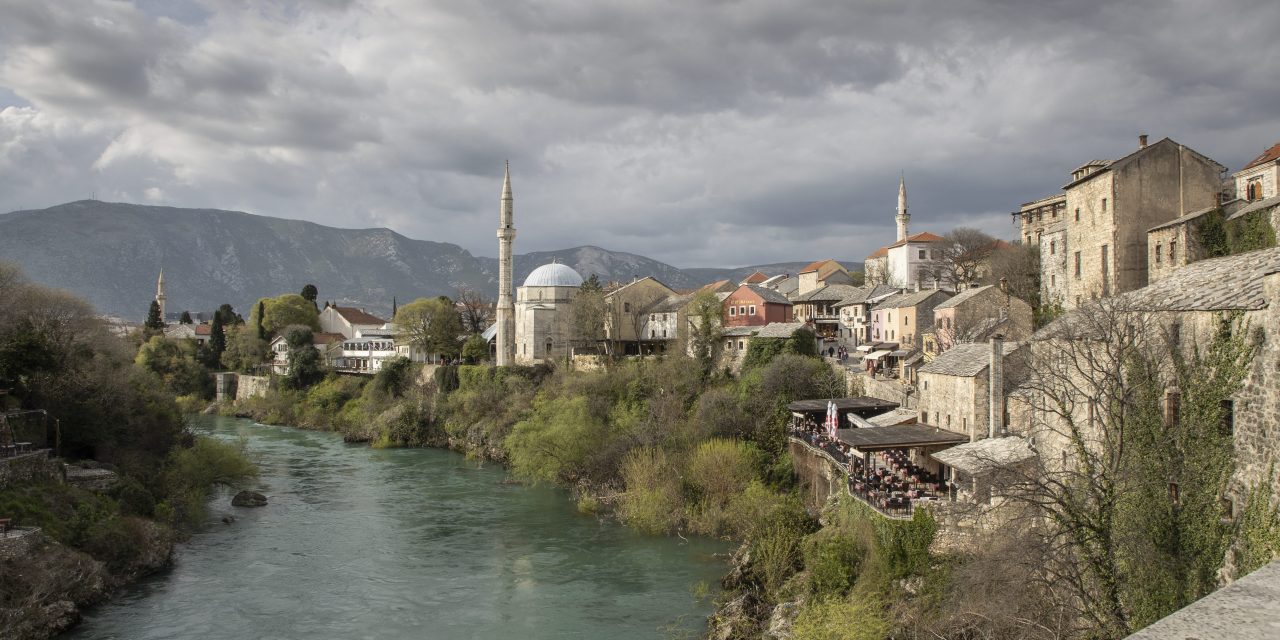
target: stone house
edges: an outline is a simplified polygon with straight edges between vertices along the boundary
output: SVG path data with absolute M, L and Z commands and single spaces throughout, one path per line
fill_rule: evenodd
M 991 342 L 961 343 L 942 353 L 918 369 L 919 422 L 962 434 L 974 441 L 990 435 L 992 398 L 990 394 L 990 365 L 995 361 L 997 350 L 1001 355 L 1001 365 L 1010 364 L 1011 357 L 1020 347 L 1019 343 L 993 339 Z M 1002 388 L 996 399 L 998 417 L 1004 414 L 1003 396 L 1006 390 Z M 1000 375 L 1002 383 L 1007 377 Z M 1001 419 L 1000 430 L 1005 422 Z
M 898 294 L 902 290 L 885 285 L 867 285 L 855 289 L 851 294 L 833 305 L 838 314 L 842 341 L 846 346 L 855 348 L 870 341 L 871 308 L 890 296 Z
M 333 367 L 338 365 L 341 354 L 341 344 L 346 337 L 340 333 L 312 332 L 312 344 L 322 355 L 323 360 L 327 366 Z M 277 336 L 269 343 L 268 348 L 271 355 L 271 371 L 279 376 L 288 373 L 289 357 L 289 347 L 284 336 Z
M 836 304 L 860 291 L 859 288 L 846 284 L 831 284 L 792 298 L 794 319 L 799 322 L 813 323 L 816 334 L 821 341 L 839 341 L 842 336 L 839 314 Z
M 830 284 L 840 284 L 853 285 L 853 278 L 846 268 L 833 259 L 815 261 L 802 269 L 798 274 L 797 287 L 795 295 L 800 296 Z
M 677 292 L 649 275 L 606 292 L 605 297 L 606 310 L 605 335 L 611 350 L 617 355 L 638 355 L 655 352 L 664 347 L 669 338 L 651 337 L 645 330 L 650 314 Z
M 773 322 L 791 322 L 793 318 L 793 306 L 791 301 L 775 291 L 754 285 L 742 285 L 726 297 L 722 304 L 723 312 L 722 320 L 724 327 L 763 326 Z
M 950 298 L 953 294 L 940 290 L 924 290 L 898 294 L 885 299 L 871 309 L 871 341 L 896 343 L 903 348 L 920 348 L 922 335 L 932 329 L 934 307 Z
M 1023 204 L 1017 214 L 1021 221 L 1021 231 L 1023 242 L 1026 246 L 1038 247 L 1041 267 L 1041 299 L 1048 304 L 1061 303 L 1065 296 L 1069 252 L 1066 239 L 1067 205 L 1065 192 Z
M 1276 187 L 1280 174 L 1280 143 L 1269 149 L 1233 175 L 1223 191 L 1227 197 L 1219 196 L 1219 202 L 1148 229 L 1148 269 L 1150 282 L 1154 282 L 1193 262 L 1211 257 L 1213 251 L 1201 242 L 1201 233 L 1207 224 L 1222 225 L 1229 236 L 1237 236 L 1243 228 L 1268 229 L 1274 239 L 1275 229 L 1280 229 L 1280 195 Z
M 1058 301 L 1070 310 L 1090 298 L 1114 295 L 1143 287 L 1148 283 L 1147 232 L 1152 226 L 1172 220 L 1187 212 L 1213 205 L 1219 191 L 1223 166 L 1209 158 L 1167 138 L 1148 146 L 1144 134 L 1136 151 L 1116 161 L 1096 160 L 1085 163 L 1072 172 L 1071 180 L 1065 187 L 1065 218 L 1061 240 L 1063 247 L 1050 252 L 1055 257 L 1058 250 L 1066 252 L 1066 276 L 1059 279 L 1056 260 L 1047 261 L 1048 269 L 1042 267 L 1042 288 L 1047 281 L 1055 291 L 1042 290 L 1043 299 Z M 1051 240 L 1057 244 L 1059 236 L 1053 235 Z
M 776 322 L 761 326 L 747 326 L 731 327 L 724 330 L 723 336 L 724 344 L 717 367 L 722 369 L 727 368 L 736 373 L 740 372 L 744 358 L 753 340 L 762 339 L 787 339 L 792 337 L 796 332 L 805 327 L 805 323 L 799 322 Z
M 1029 303 L 1011 295 L 997 285 L 987 285 L 967 289 L 934 307 L 933 334 L 936 338 L 937 352 L 946 351 L 956 344 L 964 342 L 983 342 L 996 333 L 1003 335 L 1006 340 L 1020 341 L 1028 339 L 1033 331 L 1033 312 Z
M 1123 317 L 1131 318 L 1136 328 L 1157 344 L 1171 345 L 1187 357 L 1211 343 L 1224 320 L 1249 331 L 1249 340 L 1259 346 L 1240 390 L 1222 406 L 1225 416 L 1219 428 L 1233 437 L 1234 469 L 1221 499 L 1224 518 L 1237 518 L 1250 491 L 1266 483 L 1280 496 L 1280 480 L 1271 469 L 1280 459 L 1280 339 L 1271 334 L 1280 326 L 1280 247 L 1194 262 L 1149 285 L 1121 296 L 1115 303 L 1123 306 Z M 1026 388 L 1012 391 L 1009 398 L 1010 429 L 1027 436 L 1048 466 L 1060 468 L 1072 464 L 1073 448 L 1064 440 L 1062 419 L 1047 408 L 1041 393 Z M 1050 353 L 1061 349 L 1053 342 L 1058 323 L 1071 322 L 1077 313 L 1071 313 L 1038 332 L 1030 342 L 1031 353 Z M 1077 424 L 1094 424 L 1092 402 L 1080 402 L 1071 410 Z M 1172 387 L 1165 392 L 1164 408 L 1168 415 L 1178 415 L 1178 390 Z
M 354 337 L 359 330 L 377 330 L 388 322 L 359 308 L 338 306 L 327 303 L 325 307 L 319 314 L 319 320 L 321 332 L 335 334 L 340 334 L 346 338 Z
M 211 325 L 205 324 L 176 324 L 165 327 L 164 332 L 164 336 L 169 339 L 178 340 L 190 340 L 194 342 L 198 345 L 205 345 L 211 338 Z
M 342 341 L 340 346 L 340 350 L 331 366 L 342 371 L 364 374 L 373 374 L 380 370 L 387 361 L 400 356 L 395 333 L 390 324 L 378 329 L 370 330 L 359 329 L 355 335 Z
M 647 340 L 658 345 L 661 351 L 667 351 L 669 346 L 677 344 L 686 337 L 681 333 L 681 327 L 686 326 L 688 315 L 688 307 L 695 294 L 676 294 L 666 298 L 657 304 L 650 310 L 641 330 L 642 335 L 646 336 Z

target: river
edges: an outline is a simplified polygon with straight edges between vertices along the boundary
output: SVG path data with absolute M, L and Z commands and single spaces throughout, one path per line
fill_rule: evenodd
M 240 418 L 198 417 L 195 430 L 223 439 L 243 438 L 261 469 L 260 488 L 271 504 L 259 509 L 232 508 L 225 494 L 212 504 L 210 524 L 178 549 L 174 569 L 133 586 L 107 604 L 92 610 L 67 637 L 89 639 L 401 638 L 466 639 L 658 638 L 699 635 L 711 610 L 711 601 L 692 596 L 695 584 L 715 585 L 726 565 L 712 556 L 727 547 L 711 540 L 643 536 L 617 523 L 579 513 L 561 489 L 505 484 L 506 472 L 495 464 L 479 465 L 456 453 L 432 449 L 377 449 L 345 444 L 334 434 L 259 425 Z M 228 526 L 219 520 L 226 513 L 239 519 Z

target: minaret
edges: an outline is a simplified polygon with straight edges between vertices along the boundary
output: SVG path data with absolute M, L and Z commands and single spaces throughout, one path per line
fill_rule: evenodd
M 159 307 L 161 322 L 165 322 L 166 300 L 164 285 L 163 269 L 161 268 L 157 284 L 155 299 Z
M 513 268 L 512 243 L 516 235 L 516 230 L 513 225 L 513 201 L 508 162 L 505 170 L 500 211 L 500 225 L 497 231 L 499 242 L 499 292 L 496 313 L 497 330 L 496 339 L 496 357 L 498 366 L 508 366 L 514 364 L 515 348 L 515 328 L 514 307 L 512 295 L 513 281 Z
M 896 217 L 897 227 L 897 240 L 902 241 L 906 239 L 908 235 L 908 225 L 910 217 L 907 210 L 905 182 L 905 176 L 903 176 L 900 183 L 898 198 L 898 204 Z

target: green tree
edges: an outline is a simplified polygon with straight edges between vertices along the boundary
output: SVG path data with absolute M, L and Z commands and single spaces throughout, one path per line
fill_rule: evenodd
M 709 375 L 715 366 L 720 356 L 723 336 L 722 321 L 722 303 L 713 291 L 702 291 L 695 295 L 687 307 L 687 323 L 679 329 L 686 334 L 685 340 L 692 355 L 699 363 L 704 375 Z
M 401 336 L 415 346 L 427 352 L 451 357 L 459 355 L 460 349 L 458 338 L 463 332 L 461 316 L 456 308 L 448 298 L 441 297 L 431 299 L 421 298 L 400 308 L 395 318 L 395 323 Z
M 158 331 L 164 329 L 164 321 L 161 315 L 161 311 L 158 301 L 152 299 L 144 326 L 145 330 Z
M 256 326 L 260 324 L 267 335 L 274 335 L 293 325 L 307 326 L 314 331 L 319 331 L 319 315 L 314 304 L 297 294 L 285 294 L 272 298 L 259 300 L 258 310 L 251 318 L 251 322 Z
M 194 395 L 204 398 L 211 397 L 212 379 L 198 360 L 195 346 L 189 340 L 173 340 L 160 336 L 154 336 L 141 346 L 135 359 L 135 364 L 160 376 L 166 387 L 178 395 Z
M 265 312 L 265 299 L 259 299 L 256 309 L 256 315 L 251 314 L 251 320 L 256 329 L 257 337 L 261 340 L 266 341 L 268 334 L 264 324 Z
M 193 324 L 193 320 L 191 315 L 189 311 L 185 310 L 181 313 L 179 321 L 180 324 L 188 325 Z
M 227 326 L 244 323 L 244 319 L 234 309 L 229 303 L 224 303 L 217 308 L 214 314 L 215 319 L 220 319 L 223 325 Z
M 318 290 L 316 286 L 312 284 L 306 284 L 302 289 L 300 293 L 301 297 L 310 302 L 314 308 L 318 308 L 316 301 L 318 297 Z
M 306 389 L 324 378 L 324 372 L 319 351 L 313 346 L 313 333 L 309 327 L 303 325 L 289 326 L 284 332 L 285 339 L 288 346 L 288 354 L 289 358 L 287 372 L 282 381 L 283 385 L 287 388 L 298 389 Z
M 221 316 L 215 312 L 210 329 L 210 339 L 206 349 L 206 356 L 205 361 L 207 366 L 211 369 L 220 367 L 222 354 L 225 352 L 227 343 L 226 336 Z
M 462 357 L 472 364 L 476 364 L 484 362 L 488 360 L 490 355 L 488 342 L 479 334 L 469 336 L 465 342 L 462 349 Z
M 268 354 L 268 345 L 266 341 L 259 338 L 255 330 L 244 324 L 230 326 L 227 332 L 226 347 L 220 357 L 221 364 L 228 369 L 248 374 L 255 373 L 257 368 L 265 359 Z

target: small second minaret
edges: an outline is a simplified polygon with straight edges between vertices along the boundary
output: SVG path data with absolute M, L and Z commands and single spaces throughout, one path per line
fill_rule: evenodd
M 905 176 L 900 181 L 896 219 L 897 227 L 897 240 L 902 241 L 906 240 L 908 233 L 909 216 L 907 206 L 905 183 Z
M 496 312 L 496 365 L 507 366 L 514 364 L 515 352 L 515 318 L 512 294 L 513 282 L 513 265 L 512 246 L 516 233 L 513 223 L 513 200 L 508 163 L 505 170 L 500 209 L 500 225 L 497 231 L 500 246 L 499 257 L 499 291 Z
M 165 322 L 166 304 L 166 299 L 164 283 L 163 269 L 160 269 L 155 298 L 159 308 L 161 322 Z

